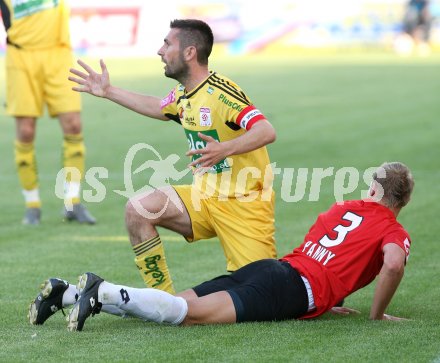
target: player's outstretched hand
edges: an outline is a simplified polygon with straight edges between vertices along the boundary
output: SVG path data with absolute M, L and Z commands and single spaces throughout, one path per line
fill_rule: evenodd
M 350 308 L 341 306 L 339 307 L 334 307 L 329 310 L 330 313 L 337 315 L 345 315 L 356 314 L 360 314 L 360 311 Z
M 88 65 L 79 59 L 77 62 L 87 73 L 78 70 L 73 68 L 70 69 L 70 72 L 78 77 L 69 76 L 68 79 L 78 84 L 79 86 L 72 87 L 72 90 L 79 92 L 85 92 L 93 95 L 99 97 L 106 97 L 107 91 L 110 87 L 110 83 L 109 74 L 106 66 L 103 60 L 101 58 L 100 63 L 102 73 L 100 74 L 96 72 Z

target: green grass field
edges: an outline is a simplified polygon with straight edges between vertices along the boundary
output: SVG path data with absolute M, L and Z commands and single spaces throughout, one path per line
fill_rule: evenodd
M 174 153 L 182 156 L 187 147 L 183 132 L 175 123 L 154 122 L 108 102 L 85 95 L 83 116 L 84 132 L 88 149 L 87 166 L 108 168 L 108 178 L 101 180 L 108 192 L 101 203 L 89 203 L 88 207 L 100 222 L 95 227 L 62 223 L 60 215 L 62 203 L 54 194 L 55 177 L 61 166 L 61 133 L 56 120 L 40 119 L 36 144 L 43 204 L 43 224 L 37 228 L 26 228 L 20 224 L 24 208 L 13 159 L 14 121 L 2 114 L 0 124 L 0 274 L 2 278 L 0 293 L 0 361 L 144 361 L 153 362 L 182 361 L 248 362 L 287 361 L 316 362 L 438 362 L 440 358 L 440 315 L 438 310 L 440 271 L 440 249 L 437 244 L 440 184 L 439 140 L 440 134 L 440 57 L 399 59 L 391 55 L 365 54 L 324 58 L 313 57 L 217 59 L 211 67 L 237 81 L 275 126 L 279 138 L 269 149 L 272 161 L 280 168 L 330 168 L 353 167 L 361 171 L 386 161 L 401 160 L 412 169 L 417 184 L 412 201 L 399 217 L 412 237 L 412 248 L 404 279 L 388 311 L 392 315 L 410 318 L 408 322 L 397 323 L 368 321 L 368 316 L 374 284 L 348 298 L 345 305 L 361 310 L 362 315 L 351 317 L 324 316 L 313 321 L 289 321 L 273 323 L 253 323 L 230 326 L 169 327 L 101 314 L 87 321 L 83 333 L 68 333 L 62 314 L 58 313 L 43 326 L 30 326 L 26 317 L 29 302 L 37 295 L 39 284 L 48 277 L 58 276 L 74 282 L 79 274 L 90 270 L 113 282 L 140 287 L 144 286 L 133 262 L 133 255 L 126 235 L 123 216 L 126 199 L 112 191 L 124 189 L 124 158 L 130 146 L 141 142 L 150 144 L 164 157 Z M 178 291 L 225 272 L 225 260 L 217 239 L 188 244 L 181 236 L 162 230 L 169 265 Z M 298 245 L 317 215 L 335 201 L 333 189 L 334 177 L 323 179 L 319 201 L 308 201 L 309 180 L 304 200 L 290 204 L 281 197 L 281 175 L 276 178 L 276 235 L 279 255 L 283 255 Z M 119 60 L 107 61 L 113 84 L 141 92 L 166 95 L 175 82 L 164 78 L 160 60 Z M 368 186 L 361 180 L 358 188 L 345 197 L 358 199 Z M 0 100 L 4 100 L 4 72 L 0 71 Z M 149 179 L 146 173 L 135 181 L 138 188 Z M 183 156 L 177 166 L 181 171 L 187 162 Z M 4 70 L 4 60 L 0 58 L 0 67 Z M 85 184 L 84 189 L 94 190 Z

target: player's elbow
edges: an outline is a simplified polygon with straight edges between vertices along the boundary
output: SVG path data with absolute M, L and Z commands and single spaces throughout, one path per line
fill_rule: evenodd
M 383 267 L 384 271 L 389 275 L 399 276 L 403 276 L 404 267 L 405 267 L 406 256 L 404 251 L 399 247 L 395 244 L 391 243 L 384 246 L 384 254 Z
M 267 122 L 265 125 L 264 135 L 265 139 L 265 144 L 269 144 L 275 142 L 277 137 L 276 132 L 274 128 L 271 124 Z
M 404 272 L 404 262 L 396 259 L 392 260 L 390 260 L 385 262 L 383 267 L 385 271 L 388 275 L 401 276 L 403 276 Z
M 272 143 L 276 141 L 276 133 L 274 128 L 272 127 L 271 131 L 268 136 L 268 139 L 267 144 L 268 144 Z
M 271 123 L 266 120 L 262 120 L 262 121 L 257 122 L 253 125 L 251 127 L 252 132 L 254 133 L 256 138 L 261 142 L 262 142 L 262 145 L 266 145 L 272 143 L 276 140 L 276 133 L 274 128 Z

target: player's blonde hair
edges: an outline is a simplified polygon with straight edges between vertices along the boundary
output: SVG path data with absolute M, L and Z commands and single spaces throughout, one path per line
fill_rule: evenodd
M 382 203 L 391 208 L 400 209 L 408 203 L 414 186 L 414 180 L 411 172 L 405 164 L 398 162 L 384 162 L 373 175 L 373 180 L 381 185 L 383 189 L 383 195 L 381 201 Z

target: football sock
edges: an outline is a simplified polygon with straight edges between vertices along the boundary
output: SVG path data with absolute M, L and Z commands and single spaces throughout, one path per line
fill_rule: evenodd
M 78 291 L 75 285 L 71 284 L 69 284 L 68 287 L 64 293 L 62 299 L 62 306 L 65 307 L 75 304 L 78 298 Z
M 101 308 L 101 311 L 106 313 L 109 314 L 118 316 L 124 318 L 129 316 L 129 314 L 125 311 L 114 305 L 104 304 L 103 304 Z
M 39 197 L 38 186 L 38 179 L 34 145 L 33 143 L 24 143 L 16 140 L 14 149 L 15 153 L 15 161 L 20 182 L 25 200 L 26 206 L 28 208 L 41 208 L 41 201 Z
M 66 168 L 74 168 L 77 172 L 66 173 L 66 198 L 65 202 L 69 204 L 76 204 L 80 202 L 79 193 L 80 191 L 79 184 L 84 175 L 85 165 L 85 147 L 82 134 L 68 134 L 64 135 L 63 148 L 63 166 Z
M 68 288 L 66 290 L 63 295 L 62 300 L 62 304 L 63 308 L 66 307 L 73 305 L 77 302 L 79 296 L 79 292 L 76 286 L 77 285 L 69 284 Z M 122 317 L 126 317 L 127 313 L 123 310 L 114 305 L 103 305 L 101 309 L 101 311 L 102 311 L 109 314 L 116 315 Z
M 66 181 L 64 185 L 64 196 L 65 204 L 67 205 L 71 203 L 72 204 L 78 204 L 80 201 L 80 183 L 78 182 L 68 182 Z
M 135 258 L 135 262 L 144 281 L 147 286 L 165 291 L 173 295 L 175 292 L 171 278 L 166 261 L 163 245 L 158 235 L 133 247 L 134 252 L 136 256 Z
M 39 194 L 39 189 L 36 189 L 32 190 L 22 190 L 22 193 L 24 197 L 26 206 L 28 208 L 41 208 L 41 202 Z
M 116 285 L 105 281 L 100 284 L 98 292 L 98 301 L 102 303 L 103 307 L 107 305 L 111 305 L 116 306 L 131 315 L 144 320 L 160 323 L 164 322 L 176 325 L 180 324 L 187 315 L 188 307 L 186 300 L 180 297 L 174 296 L 166 292 L 160 290 L 149 288 L 143 288 L 143 289 L 127 287 L 128 286 Z

